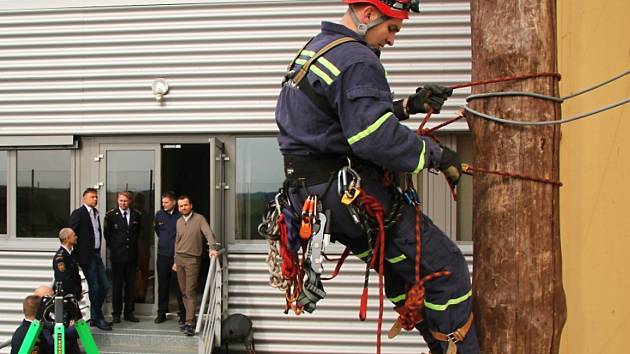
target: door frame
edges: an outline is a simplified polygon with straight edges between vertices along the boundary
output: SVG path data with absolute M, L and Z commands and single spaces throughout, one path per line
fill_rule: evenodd
M 103 222 L 106 210 L 102 209 L 103 206 L 100 202 L 106 203 L 107 181 L 107 151 L 154 151 L 154 191 L 154 213 L 161 207 L 161 193 L 157 192 L 161 190 L 161 179 L 159 173 L 161 173 L 161 143 L 126 143 L 100 142 L 98 145 L 98 156 L 94 159 L 98 164 L 98 183 L 94 186 L 98 191 L 98 195 L 102 218 L 100 227 L 104 228 Z M 153 295 L 154 303 L 135 303 L 135 311 L 137 315 L 148 316 L 153 315 L 157 310 L 157 281 L 156 270 L 157 248 L 157 238 L 153 232 L 153 252 L 152 256 L 153 262 L 154 277 Z M 103 312 L 109 313 L 112 310 L 110 301 L 105 301 Z M 106 247 L 101 247 L 101 256 L 106 265 L 107 259 Z M 102 242 L 105 242 L 103 238 Z

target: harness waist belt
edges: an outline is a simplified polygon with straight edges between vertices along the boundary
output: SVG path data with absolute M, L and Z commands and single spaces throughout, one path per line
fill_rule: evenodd
M 284 155 L 284 170 L 286 178 L 291 182 L 305 183 L 307 186 L 325 183 L 331 178 L 331 176 L 344 166 L 347 165 L 347 161 L 344 157 L 332 155 Z

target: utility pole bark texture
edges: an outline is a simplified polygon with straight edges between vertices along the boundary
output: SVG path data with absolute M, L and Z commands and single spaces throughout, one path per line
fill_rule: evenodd
M 474 174 L 474 278 L 475 312 L 480 343 L 484 354 L 534 353 L 539 354 L 558 353 L 562 328 L 566 320 L 566 306 L 562 281 L 560 236 L 559 231 L 559 188 L 552 185 L 506 177 L 484 174 Z M 473 82 L 528 73 L 557 72 L 555 0 L 471 0 L 472 30 L 472 62 Z M 559 126 L 536 126 L 520 127 L 497 124 L 469 114 L 467 118 L 472 131 L 475 150 L 475 166 L 555 180 L 559 179 Z M 526 97 L 499 97 L 470 101 L 470 107 L 478 111 L 515 120 L 546 121 L 558 119 L 561 113 L 559 104 L 539 99 Z M 512 82 L 484 85 L 473 88 L 473 93 L 508 91 L 524 91 L 558 96 L 557 78 L 543 77 Z

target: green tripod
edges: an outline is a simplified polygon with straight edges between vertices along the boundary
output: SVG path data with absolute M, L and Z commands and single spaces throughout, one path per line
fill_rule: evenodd
M 77 299 L 71 294 L 63 295 L 62 285 L 59 281 L 56 285 L 57 290 L 54 298 L 48 297 L 43 298 L 35 318 L 31 324 L 19 351 L 19 354 L 30 354 L 46 322 L 50 323 L 54 312 L 54 329 L 53 333 L 54 351 L 55 354 L 65 354 L 65 331 L 71 320 L 75 321 L 74 326 L 85 349 L 87 354 L 101 354 L 90 331 L 89 326 L 83 318 Z

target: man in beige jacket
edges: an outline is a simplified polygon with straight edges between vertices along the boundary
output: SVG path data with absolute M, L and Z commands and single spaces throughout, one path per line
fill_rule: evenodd
M 193 321 L 197 303 L 196 294 L 198 283 L 198 276 L 203 248 L 203 238 L 205 237 L 210 246 L 209 257 L 217 256 L 218 252 L 214 249 L 215 241 L 214 235 L 203 215 L 193 212 L 192 208 L 192 204 L 188 196 L 183 195 L 178 198 L 178 209 L 181 215 L 176 224 L 175 256 L 174 261 L 173 270 L 177 272 L 177 277 L 186 311 L 186 317 L 185 324 L 182 328 L 183 332 L 189 336 L 194 335 Z

